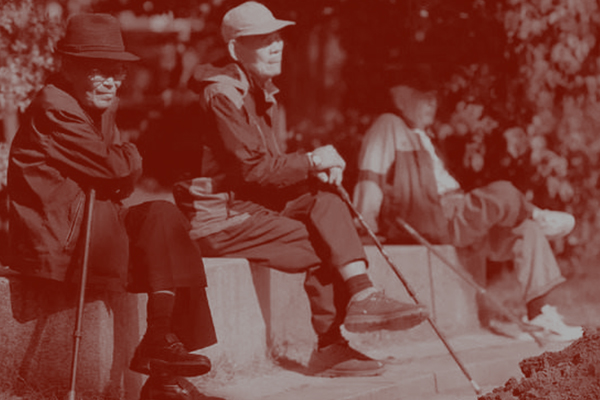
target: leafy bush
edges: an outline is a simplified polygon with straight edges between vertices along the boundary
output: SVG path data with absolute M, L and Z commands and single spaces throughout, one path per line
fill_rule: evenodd
M 0 6 L 0 112 L 15 106 L 22 112 L 30 102 L 32 94 L 39 90 L 48 71 L 53 69 L 53 59 L 51 54 L 54 44 L 61 32 L 60 19 L 47 17 L 45 7 L 41 7 L 32 0 L 5 1 Z
M 576 215 L 579 224 L 563 250 L 572 255 L 593 257 L 597 256 L 598 242 L 595 232 L 598 228 L 598 157 L 600 148 L 598 111 L 600 107 L 599 47 L 596 39 L 600 25 L 600 12 L 595 1 L 508 0 L 497 17 L 503 21 L 506 37 L 503 62 L 498 68 L 481 73 L 481 64 L 476 64 L 466 73 L 456 75 L 446 84 L 447 92 L 462 90 L 461 99 L 448 121 L 447 134 L 468 135 L 464 164 L 474 171 L 496 177 L 494 170 L 500 168 L 526 192 L 531 200 L 540 206 L 564 209 Z M 506 152 L 504 159 L 495 158 L 496 163 L 482 164 L 486 147 L 480 136 L 488 134 L 503 136 Z M 488 81 L 503 82 L 505 95 L 499 98 L 496 94 L 502 89 Z M 510 176 L 511 167 L 521 172 Z M 487 73 L 488 79 L 482 79 Z

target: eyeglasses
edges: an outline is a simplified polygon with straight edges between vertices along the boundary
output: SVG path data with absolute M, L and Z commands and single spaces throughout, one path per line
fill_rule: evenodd
M 111 67 L 95 68 L 90 69 L 87 75 L 89 80 L 96 86 L 98 86 L 106 82 L 108 79 L 113 78 L 114 81 L 120 83 L 125 79 L 127 75 L 127 69 L 123 66 L 115 66 Z

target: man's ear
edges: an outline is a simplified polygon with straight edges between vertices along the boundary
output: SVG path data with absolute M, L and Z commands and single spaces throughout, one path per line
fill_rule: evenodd
M 237 56 L 236 47 L 236 43 L 235 39 L 233 39 L 228 42 L 227 46 L 230 57 L 235 61 L 238 61 L 239 63 L 239 57 Z

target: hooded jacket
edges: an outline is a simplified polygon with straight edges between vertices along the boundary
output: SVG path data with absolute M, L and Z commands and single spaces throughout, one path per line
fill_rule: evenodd
M 247 218 L 248 214 L 235 212 L 230 206 L 234 200 L 256 203 L 276 210 L 283 205 L 288 195 L 306 183 L 310 172 L 310 161 L 304 153 L 284 153 L 285 143 L 275 95 L 279 90 L 269 81 L 264 89 L 253 83 L 242 69 L 235 62 L 222 67 L 202 65 L 197 68 L 189 84 L 190 88 L 200 96 L 200 103 L 205 114 L 204 123 L 197 133 L 203 149 L 202 154 L 196 161 L 196 166 L 174 188 L 174 196 L 179 206 L 192 222 L 192 237 L 197 239 L 241 222 Z

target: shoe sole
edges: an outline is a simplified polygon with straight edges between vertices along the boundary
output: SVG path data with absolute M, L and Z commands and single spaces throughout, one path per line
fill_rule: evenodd
M 428 318 L 428 314 L 424 312 L 414 314 L 388 317 L 374 316 L 360 316 L 348 319 L 344 323 L 345 329 L 351 332 L 355 332 L 359 333 L 364 332 L 368 332 L 380 330 L 386 330 L 397 331 L 410 329 L 418 325 Z
M 185 363 L 179 362 L 177 363 L 169 362 L 157 359 L 151 359 L 149 362 L 149 375 L 159 374 L 160 375 L 171 375 L 183 377 L 193 377 L 203 375 L 207 373 L 211 370 L 211 365 L 204 363 Z
M 177 363 L 169 362 L 157 359 L 147 359 L 147 360 L 131 363 L 129 369 L 135 372 L 146 375 L 164 375 L 186 377 L 192 377 L 207 374 L 211 369 L 211 365 L 204 363 Z

